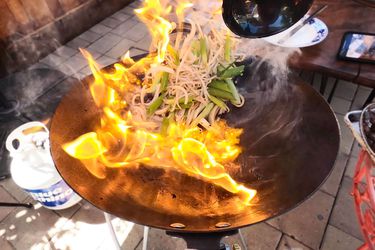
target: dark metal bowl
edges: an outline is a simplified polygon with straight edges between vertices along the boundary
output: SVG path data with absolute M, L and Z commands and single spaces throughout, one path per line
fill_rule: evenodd
M 231 31 L 240 36 L 250 38 L 257 38 L 274 35 L 290 27 L 301 19 L 309 10 L 314 0 L 300 0 L 296 1 L 292 0 L 223 0 L 223 13 L 222 13 L 224 21 Z

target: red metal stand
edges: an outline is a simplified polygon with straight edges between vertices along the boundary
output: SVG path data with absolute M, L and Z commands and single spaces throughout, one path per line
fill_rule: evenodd
M 355 202 L 355 206 L 358 219 L 361 227 L 362 233 L 366 242 L 364 245 L 359 248 L 359 250 L 364 250 L 366 249 L 375 250 L 375 164 L 369 155 L 366 150 L 362 150 L 359 157 L 356 167 L 355 174 L 353 182 L 353 190 L 352 190 Z

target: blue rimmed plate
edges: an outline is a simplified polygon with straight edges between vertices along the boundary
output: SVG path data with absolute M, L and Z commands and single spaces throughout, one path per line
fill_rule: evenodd
M 272 36 L 264 38 L 262 39 L 268 42 L 275 45 L 285 47 L 306 47 L 314 45 L 319 43 L 323 41 L 328 35 L 328 28 L 324 22 L 317 18 L 314 18 L 311 20 L 299 30 L 291 37 L 283 43 L 279 45 L 278 41 L 282 38 L 296 26 L 300 24 L 303 20 L 298 22 L 288 29 L 282 32 Z

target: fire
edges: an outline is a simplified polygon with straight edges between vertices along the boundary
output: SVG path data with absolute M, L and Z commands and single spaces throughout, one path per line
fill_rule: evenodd
M 172 10 L 172 6 L 163 6 L 159 0 L 144 0 L 144 7 L 139 9 L 135 10 L 135 12 L 138 16 L 148 27 L 152 35 L 153 39 L 152 43 L 156 45 L 158 53 L 158 55 L 156 58 L 158 63 L 162 63 L 164 61 L 165 55 L 169 41 L 169 35 L 173 29 L 173 25 L 167 19 L 163 18 L 168 15 Z
M 63 149 L 71 156 L 84 162 L 89 171 L 98 178 L 105 178 L 105 172 L 102 168 L 126 168 L 144 165 L 168 169 L 174 169 L 186 174 L 214 184 L 232 193 L 237 194 L 247 206 L 254 197 L 257 191 L 237 183 L 227 172 L 225 165 L 233 162 L 241 152 L 239 145 L 239 137 L 243 130 L 229 127 L 224 121 L 218 121 L 206 130 L 202 130 L 198 127 L 188 127 L 183 124 L 170 123 L 165 131 L 161 132 L 148 121 L 138 119 L 133 116 L 125 97 L 132 95 L 133 90 L 149 83 L 143 82 L 142 77 L 146 71 L 156 65 L 162 65 L 169 46 L 169 35 L 175 25 L 165 18 L 173 11 L 171 6 L 164 7 L 159 0 L 145 0 L 143 8 L 135 10 L 137 14 L 148 26 L 153 38 L 153 43 L 157 49 L 157 53 L 146 57 L 139 61 L 135 62 L 131 59 L 128 52 L 122 59 L 122 63 L 114 64 L 114 70 L 110 72 L 101 71 L 99 66 L 87 51 L 81 50 L 82 54 L 86 57 L 95 80 L 90 86 L 90 91 L 96 106 L 102 110 L 100 127 L 94 131 L 83 135 L 73 141 L 63 145 Z M 185 1 L 176 9 L 176 13 L 180 20 L 183 20 L 183 11 L 193 5 Z

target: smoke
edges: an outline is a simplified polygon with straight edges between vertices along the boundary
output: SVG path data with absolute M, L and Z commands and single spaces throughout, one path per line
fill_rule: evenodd
M 54 23 L 50 24 L 43 27 L 43 29 L 32 31 L 30 31 L 26 34 L 20 35 L 19 31 L 15 30 L 15 21 L 11 19 L 7 20 L 6 30 L 5 34 L 8 34 L 8 37 L 2 38 L 6 43 L 6 49 L 5 53 L 6 61 L 6 66 L 8 73 L 12 73 L 23 69 L 35 63 L 42 57 L 49 54 L 52 51 L 61 46 L 61 43 L 59 41 L 61 36 L 58 29 Z
M 236 126 L 245 128 L 245 134 L 250 132 L 246 130 L 254 130 L 248 141 L 252 142 L 245 146 L 254 150 L 249 150 L 250 157 L 277 157 L 283 150 L 287 150 L 283 144 L 287 140 L 289 141 L 298 139 L 298 129 L 302 119 L 302 106 L 303 98 L 296 83 L 296 79 L 288 64 L 288 60 L 292 55 L 300 53 L 300 48 L 286 48 L 272 45 L 262 39 L 242 39 L 239 49 L 239 54 L 247 55 L 251 60 L 246 60 L 251 63 L 247 66 L 243 77 L 237 80 L 238 86 L 246 101 L 242 111 L 232 117 Z M 258 155 L 255 148 L 267 148 L 267 154 Z M 253 124 L 251 127 L 247 124 Z M 269 145 L 270 141 L 274 142 Z
M 22 119 L 35 120 L 43 120 L 52 116 L 54 109 L 73 84 L 73 78 L 79 79 L 81 76 L 78 69 L 73 67 L 73 63 L 69 62 L 69 59 L 75 49 L 63 47 L 60 41 L 63 39 L 57 23 L 51 23 L 36 31 L 33 31 L 29 34 L 21 36 L 17 35 L 11 35 L 7 40 L 3 40 L 4 48 L 1 52 L 1 62 L 3 70 L 0 74 L 5 76 L 2 80 L 2 92 L 7 100 L 16 100 L 18 104 L 13 114 L 20 115 Z M 15 29 L 11 19 L 9 19 L 6 28 L 8 34 L 13 34 Z M 64 49 L 68 49 L 70 54 L 66 53 Z M 82 56 L 77 55 L 78 60 Z M 78 53 L 77 49 L 74 53 Z M 83 57 L 81 61 L 85 61 Z
M 280 110 L 268 124 L 267 132 L 259 137 L 259 143 L 270 135 L 282 132 L 287 136 L 293 129 L 297 125 L 300 118 L 300 107 L 302 106 L 297 104 L 293 109 L 280 109 L 277 103 L 283 103 L 295 98 L 295 92 L 290 79 L 290 70 L 287 63 L 288 59 L 292 54 L 300 52 L 298 48 L 285 48 L 272 45 L 261 39 L 242 39 L 239 48 L 239 53 L 255 59 L 247 69 L 246 81 L 254 85 L 249 88 L 239 86 L 246 100 L 251 106 L 247 114 L 236 120 L 240 123 L 259 117 L 266 116 L 273 110 Z M 43 45 L 48 41 L 48 47 L 53 47 L 56 49 L 61 46 L 57 37 L 59 36 L 57 29 L 52 28 L 50 34 L 46 33 L 43 37 L 26 40 L 13 43 L 12 50 L 17 51 L 28 51 L 27 54 L 18 53 L 18 57 L 21 61 L 25 61 L 30 58 L 30 54 L 35 54 L 36 58 L 40 57 Z M 208 3 L 204 1 L 195 1 L 194 6 L 186 11 L 186 20 L 194 19 L 194 21 L 205 25 L 211 17 L 212 19 L 212 13 L 217 13 L 214 15 L 215 25 L 226 28 L 221 16 L 218 11 L 221 7 L 221 1 L 211 1 Z M 22 89 L 23 95 L 21 99 L 25 102 L 22 107 L 30 105 L 45 91 L 45 86 L 36 85 L 35 81 L 25 81 L 20 89 Z M 49 56 L 46 60 L 42 60 L 52 67 L 76 78 L 80 78 L 80 73 L 77 73 L 77 69 L 69 65 L 58 61 L 62 58 L 55 52 Z M 28 49 L 24 49 L 26 44 Z M 247 110 L 247 107 L 241 108 Z M 208 25 L 205 29 L 209 29 Z
M 277 46 L 271 44 L 262 39 L 242 39 L 242 41 L 239 50 L 243 53 L 260 58 L 265 62 L 266 62 L 270 65 L 271 75 L 276 78 L 277 81 L 282 82 L 287 78 L 290 72 L 290 69 L 288 65 L 288 59 L 294 54 L 300 54 L 301 52 L 299 48 L 289 48 Z

